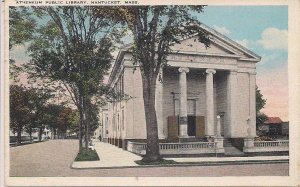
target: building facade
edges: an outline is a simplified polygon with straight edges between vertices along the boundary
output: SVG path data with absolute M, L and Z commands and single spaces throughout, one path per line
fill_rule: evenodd
M 175 44 L 172 48 L 172 52 L 168 57 L 168 66 L 161 71 L 162 81 L 157 80 L 156 89 L 156 111 L 158 126 L 158 134 L 161 142 L 177 142 L 184 139 L 186 141 L 191 140 L 204 141 L 208 138 L 220 137 L 233 139 L 236 138 L 254 138 L 256 135 L 256 111 L 255 107 L 256 71 L 256 63 L 260 61 L 260 57 L 249 50 L 217 32 L 202 24 L 202 28 L 210 34 L 211 44 L 208 49 L 193 36 L 182 40 L 180 44 Z M 139 67 L 133 65 L 132 56 L 127 47 L 122 49 L 118 55 L 108 82 L 110 88 L 118 93 L 129 95 L 129 98 L 125 100 L 116 100 L 108 102 L 106 135 L 108 142 L 126 149 L 127 141 L 139 141 L 143 142 L 146 138 L 146 128 L 142 89 L 142 82 Z
M 94 132 L 94 138 L 104 142 L 107 142 L 108 140 L 108 136 L 107 138 L 108 133 L 108 129 L 107 131 L 108 125 L 108 105 L 106 105 L 100 108 L 99 118 L 100 120 L 100 124 L 99 126 Z

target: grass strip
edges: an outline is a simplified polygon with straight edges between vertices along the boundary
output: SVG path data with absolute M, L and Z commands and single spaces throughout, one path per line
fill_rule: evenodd
M 95 161 L 100 160 L 98 155 L 96 151 L 97 150 L 87 150 L 81 149 L 83 150 L 80 150 L 75 159 L 75 161 Z
M 162 160 L 154 161 L 150 161 L 136 160 L 135 163 L 139 165 L 170 165 L 177 164 L 179 163 L 173 160 L 169 160 L 161 159 Z

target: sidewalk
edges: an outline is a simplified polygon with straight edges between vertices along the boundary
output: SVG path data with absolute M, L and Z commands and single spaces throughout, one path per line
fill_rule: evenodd
M 100 157 L 100 161 L 88 161 L 72 162 L 72 168 L 77 169 L 81 169 L 104 168 L 112 168 L 133 167 L 150 167 L 148 166 L 142 166 L 135 163 L 136 160 L 141 160 L 142 157 L 124 150 L 116 147 L 110 144 L 101 142 L 95 142 L 95 149 Z M 221 163 L 219 164 L 238 162 L 247 162 L 270 161 L 287 161 L 289 158 L 289 156 L 259 156 L 255 157 L 197 157 L 175 158 L 165 158 L 168 160 L 175 160 L 173 161 L 184 163 L 184 165 L 192 164 L 190 165 L 195 165 L 195 162 L 200 163 L 198 164 L 205 163 L 212 163 L 216 164 Z M 154 166 L 149 166 L 152 167 Z

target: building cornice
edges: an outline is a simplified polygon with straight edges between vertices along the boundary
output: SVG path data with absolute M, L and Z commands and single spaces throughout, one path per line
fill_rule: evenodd
M 210 53 L 200 52 L 184 51 L 180 51 L 176 52 L 174 51 L 169 54 L 173 55 L 179 54 L 184 55 L 188 55 L 207 56 L 224 57 L 231 58 L 235 58 L 239 61 L 258 62 L 261 60 L 261 57 L 253 52 L 244 47 L 236 42 L 225 36 L 213 29 L 202 23 L 200 27 L 207 32 L 212 35 L 211 40 L 211 41 L 229 51 L 233 53 L 234 54 L 228 54 Z M 108 84 L 109 85 L 111 85 L 114 81 L 115 78 L 116 80 L 116 75 L 119 71 L 121 64 L 124 63 L 124 58 L 126 53 L 130 53 L 129 50 L 133 45 L 133 43 L 129 43 L 129 44 L 123 46 L 120 50 L 115 61 L 114 65 L 109 77 Z M 180 39 L 182 41 L 190 38 L 196 36 L 196 34 L 191 35 L 191 36 Z M 247 55 L 251 57 L 250 58 L 246 58 L 241 55 L 244 55 L 240 52 L 242 52 Z

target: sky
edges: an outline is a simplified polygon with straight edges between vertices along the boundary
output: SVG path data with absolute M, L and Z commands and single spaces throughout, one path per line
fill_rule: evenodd
M 261 62 L 257 62 L 257 72 L 256 81 L 257 85 L 267 102 L 265 107 L 262 111 L 270 117 L 280 117 L 283 121 L 288 121 L 288 74 L 287 70 L 288 48 L 288 6 L 207 6 L 202 14 L 198 15 L 199 20 L 208 26 L 211 27 L 254 52 L 262 58 Z M 17 62 L 29 60 L 28 56 L 25 54 L 24 50 L 27 46 L 17 46 L 11 53 L 15 58 Z

